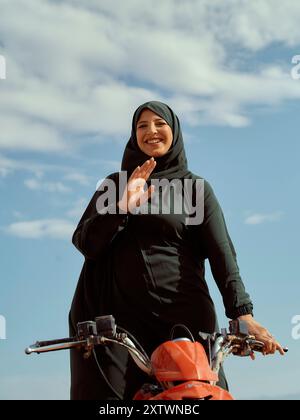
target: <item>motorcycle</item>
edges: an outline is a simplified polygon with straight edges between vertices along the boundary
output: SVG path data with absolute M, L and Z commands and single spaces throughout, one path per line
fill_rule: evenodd
M 100 371 L 108 385 L 120 400 L 122 398 L 111 385 L 105 375 L 98 361 L 95 350 L 96 346 L 108 345 L 115 343 L 127 349 L 134 361 L 140 369 L 154 379 L 154 383 L 145 384 L 134 396 L 133 400 L 234 400 L 233 396 L 227 391 L 217 386 L 219 370 L 224 361 L 230 354 L 244 357 L 253 356 L 255 352 L 263 352 L 264 343 L 256 340 L 254 336 L 249 335 L 246 323 L 240 320 L 233 320 L 229 322 L 229 332 L 223 328 L 220 333 L 207 334 L 199 332 L 200 339 L 207 344 L 208 354 L 201 343 L 195 340 L 185 325 L 174 325 L 171 336 L 177 326 L 185 329 L 188 337 L 184 336 L 166 341 L 156 348 L 150 358 L 135 338 L 127 331 L 117 326 L 112 315 L 98 317 L 93 321 L 81 322 L 77 324 L 77 333 L 75 337 L 46 341 L 38 341 L 26 349 L 25 353 L 29 355 L 74 348 L 80 348 L 84 350 L 83 357 L 87 358 L 93 356 Z

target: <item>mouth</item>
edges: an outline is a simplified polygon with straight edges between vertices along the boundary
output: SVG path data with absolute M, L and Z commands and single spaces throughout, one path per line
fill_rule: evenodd
M 162 143 L 163 141 L 164 140 L 160 139 L 156 138 L 158 139 L 150 139 L 145 141 L 146 144 L 149 145 L 156 145 Z

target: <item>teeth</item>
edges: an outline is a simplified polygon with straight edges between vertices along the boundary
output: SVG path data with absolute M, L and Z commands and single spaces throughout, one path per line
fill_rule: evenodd
M 162 140 L 148 140 L 147 143 L 151 144 L 158 143 Z

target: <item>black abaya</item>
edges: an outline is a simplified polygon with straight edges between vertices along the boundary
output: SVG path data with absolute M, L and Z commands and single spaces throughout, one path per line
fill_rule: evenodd
M 218 330 L 216 314 L 205 278 L 205 258 L 209 261 L 214 278 L 222 295 L 226 314 L 230 318 L 252 313 L 253 306 L 241 279 L 233 245 L 227 230 L 222 210 L 209 183 L 204 180 L 204 223 L 193 225 L 186 224 L 186 213 L 174 214 L 174 204 L 171 199 L 170 214 L 121 214 L 117 206 L 117 214 L 103 214 L 96 207 L 97 200 L 104 191 L 96 191 L 73 236 L 73 243 L 86 258 L 70 312 L 70 332 L 74 335 L 77 322 L 87 320 L 103 314 L 113 314 L 118 324 L 135 335 L 138 340 L 150 355 L 159 344 L 168 339 L 172 326 L 177 323 L 185 324 L 199 340 L 198 331 L 211 333 Z M 149 108 L 165 119 L 172 128 L 173 142 L 171 149 L 162 157 L 157 159 L 158 164 L 147 183 L 154 179 L 180 180 L 182 187 L 186 179 L 193 181 L 193 198 L 195 198 L 196 180 L 202 179 L 188 171 L 178 118 L 168 106 L 159 102 L 149 102 L 138 108 L 134 115 L 131 136 L 124 153 L 122 169 L 128 171 L 128 178 L 136 166 L 142 164 L 148 157 L 138 149 L 135 133 L 136 122 L 144 108 Z M 137 389 L 147 380 L 123 350 L 99 349 L 98 354 L 100 362 L 110 380 L 125 399 L 132 397 Z M 83 360 L 79 352 L 71 350 L 71 399 L 110 399 L 114 397 L 101 377 L 93 360 Z M 222 369 L 219 374 L 221 387 L 228 388 Z M 108 177 L 114 180 L 119 191 L 119 172 Z M 117 194 L 115 204 L 122 197 Z

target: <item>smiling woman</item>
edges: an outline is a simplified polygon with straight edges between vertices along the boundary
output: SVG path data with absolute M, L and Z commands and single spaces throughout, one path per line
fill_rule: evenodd
M 171 128 L 164 119 L 158 117 L 154 112 L 149 109 L 145 109 L 141 114 L 138 122 L 136 131 L 137 141 L 139 147 L 146 155 L 155 157 L 159 157 L 165 155 L 172 145 L 173 137 L 172 129 Z

